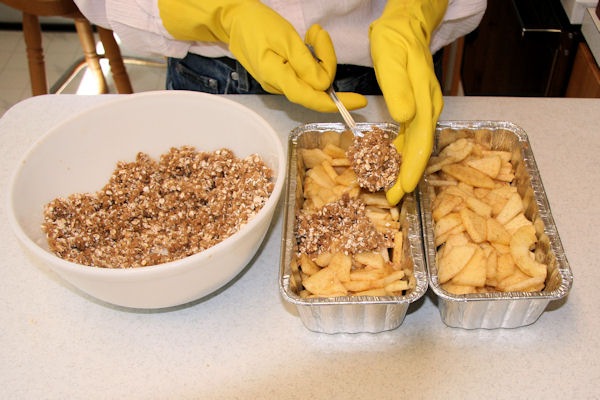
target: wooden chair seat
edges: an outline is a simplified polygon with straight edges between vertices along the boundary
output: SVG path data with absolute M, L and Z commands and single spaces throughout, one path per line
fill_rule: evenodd
M 108 93 L 107 84 L 99 63 L 100 57 L 96 52 L 94 35 L 91 24 L 83 15 L 72 0 L 0 0 L 0 2 L 20 11 L 23 13 L 23 30 L 27 53 L 32 92 L 34 96 L 48 93 L 42 42 L 41 28 L 38 17 L 64 17 L 73 19 L 83 50 L 86 63 L 90 71 L 98 81 L 99 93 Z M 132 93 L 133 91 L 127 72 L 125 68 L 120 50 L 111 30 L 96 26 L 97 30 L 105 51 L 105 55 L 108 59 L 114 81 L 118 93 Z

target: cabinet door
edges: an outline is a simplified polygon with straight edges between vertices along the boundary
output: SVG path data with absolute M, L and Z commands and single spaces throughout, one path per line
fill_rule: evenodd
M 600 70 L 587 44 L 582 41 L 579 45 L 565 97 L 590 98 L 600 98 Z
M 488 0 L 486 11 L 478 28 L 466 36 L 465 41 L 461 75 L 465 95 L 510 96 L 544 96 L 559 97 L 564 96 L 568 82 L 569 74 L 576 51 L 580 27 L 570 24 L 565 12 L 559 0 Z

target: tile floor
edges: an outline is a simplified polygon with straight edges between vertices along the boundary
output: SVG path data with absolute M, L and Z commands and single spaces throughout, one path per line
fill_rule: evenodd
M 56 83 L 64 80 L 64 75 L 82 60 L 83 54 L 76 32 L 53 32 L 43 32 L 42 44 L 44 49 L 47 80 L 49 88 L 65 94 L 94 94 L 94 88 L 89 86 L 90 78 L 87 74 L 87 69 L 83 68 L 68 82 L 61 88 L 57 87 Z M 0 30 L 0 116 L 16 103 L 31 96 L 31 90 L 28 71 L 26 50 L 22 31 L 6 30 Z M 163 89 L 165 80 L 166 69 L 162 59 L 150 59 L 153 65 L 142 65 L 127 63 L 126 67 L 135 92 Z M 105 73 L 110 92 L 116 93 L 110 74 L 107 60 L 101 60 L 101 64 Z M 134 54 L 122 48 L 123 57 L 139 59 L 139 55 Z

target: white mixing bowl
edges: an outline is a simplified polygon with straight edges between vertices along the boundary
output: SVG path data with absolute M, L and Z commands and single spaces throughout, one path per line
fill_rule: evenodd
M 67 281 L 89 295 L 112 304 L 136 308 L 162 308 L 183 304 L 203 297 L 222 287 L 242 271 L 257 251 L 271 222 L 285 179 L 286 161 L 282 144 L 277 134 L 265 120 L 253 111 L 227 98 L 203 93 L 180 91 L 159 91 L 123 96 L 80 113 L 52 129 L 35 143 L 26 154 L 13 175 L 8 198 L 8 210 L 10 221 L 16 235 L 30 251 L 49 265 L 51 269 Z M 65 197 L 74 193 L 95 192 L 106 184 L 118 161 L 133 161 L 138 152 L 144 152 L 156 159 L 171 148 L 185 145 L 195 146 L 198 151 L 211 151 L 221 148 L 230 148 L 239 159 L 257 152 L 274 172 L 274 189 L 269 199 L 257 215 L 239 231 L 219 244 L 197 254 L 172 262 L 140 268 L 108 269 L 81 265 L 61 259 L 48 250 L 45 234 L 41 230 L 44 205 L 58 197 Z

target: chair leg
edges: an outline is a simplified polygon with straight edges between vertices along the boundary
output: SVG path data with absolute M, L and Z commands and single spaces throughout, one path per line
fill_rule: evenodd
M 104 48 L 105 54 L 109 61 L 109 63 L 117 91 L 122 94 L 128 94 L 133 93 L 133 89 L 130 80 L 123 62 L 120 49 L 113 35 L 113 31 L 97 26 L 97 29 Z
M 99 61 L 99 55 L 96 53 L 94 36 L 91 25 L 87 19 L 81 18 L 75 18 L 75 24 L 84 53 L 87 64 L 90 71 L 94 76 L 98 83 L 98 93 L 101 94 L 108 93 L 108 89 Z
M 448 45 L 444 48 L 443 63 L 442 85 L 443 95 L 457 96 L 458 92 L 461 75 L 462 58 L 464 46 L 465 37 L 460 37 L 454 42 Z
M 42 38 L 40 24 L 37 16 L 23 12 L 23 28 L 25 44 L 26 43 L 29 70 L 32 93 L 33 96 L 42 95 L 48 93 L 44 59 L 42 44 Z
M 466 38 L 462 37 L 457 40 L 457 48 L 455 58 L 454 75 L 452 79 L 451 95 L 456 96 L 458 93 L 461 76 L 461 70 L 465 39 Z

